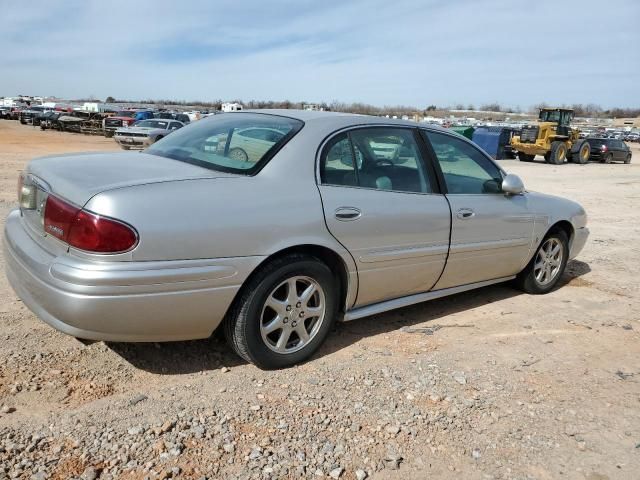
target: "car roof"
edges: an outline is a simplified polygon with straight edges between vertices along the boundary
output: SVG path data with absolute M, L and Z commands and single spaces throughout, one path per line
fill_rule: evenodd
M 341 127 L 345 127 L 353 125 L 377 125 L 375 124 L 406 126 L 428 128 L 434 130 L 442 131 L 446 133 L 456 133 L 449 129 L 445 129 L 437 125 L 416 122 L 409 120 L 395 119 L 384 117 L 339 112 L 319 111 L 315 111 L 288 109 L 249 109 L 235 112 L 228 112 L 223 115 L 239 115 L 250 113 L 266 114 L 286 117 L 299 120 L 309 124 L 315 124 L 319 126 L 321 124 L 333 123 Z

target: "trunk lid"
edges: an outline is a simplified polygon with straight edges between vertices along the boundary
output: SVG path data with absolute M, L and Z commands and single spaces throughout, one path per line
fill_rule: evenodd
M 106 152 L 104 153 L 85 153 L 37 158 L 30 162 L 25 173 L 36 177 L 46 183 L 52 193 L 80 207 L 84 206 L 90 198 L 99 193 L 113 189 L 153 183 L 205 178 L 236 177 L 237 175 L 216 171 L 159 156 L 144 153 L 122 152 Z

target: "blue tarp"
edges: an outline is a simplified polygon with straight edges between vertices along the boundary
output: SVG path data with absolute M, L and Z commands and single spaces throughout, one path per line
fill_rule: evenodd
M 512 128 L 504 127 L 478 127 L 473 134 L 472 141 L 475 143 L 495 159 L 501 159 L 506 158 L 505 153 L 505 146 L 509 145 L 513 130 Z

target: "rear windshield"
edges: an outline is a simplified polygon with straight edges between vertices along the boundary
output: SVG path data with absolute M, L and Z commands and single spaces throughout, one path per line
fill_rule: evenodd
M 590 138 L 586 140 L 592 145 L 601 145 L 607 143 L 607 139 L 594 138 Z
M 200 120 L 180 129 L 151 146 L 146 152 L 215 170 L 236 173 L 250 174 L 258 170 L 265 163 L 302 128 L 303 122 L 294 119 L 272 115 L 253 113 L 231 113 Z

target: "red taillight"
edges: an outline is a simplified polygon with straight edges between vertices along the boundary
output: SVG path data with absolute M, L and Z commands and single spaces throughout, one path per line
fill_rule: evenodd
M 132 248 L 137 242 L 137 235 L 132 228 L 118 221 L 89 212 L 83 210 L 69 204 L 50 194 L 47 200 L 45 209 L 44 222 L 45 231 L 59 239 L 66 242 L 71 246 L 83 250 L 99 253 L 112 253 L 126 251 Z
M 604 152 L 605 152 L 609 149 L 608 148 L 607 146 L 603 144 L 601 147 L 601 151 Z
M 46 202 L 44 220 L 44 226 L 45 232 L 63 241 L 67 241 L 73 220 L 80 209 L 67 203 L 52 195 L 49 195 Z

